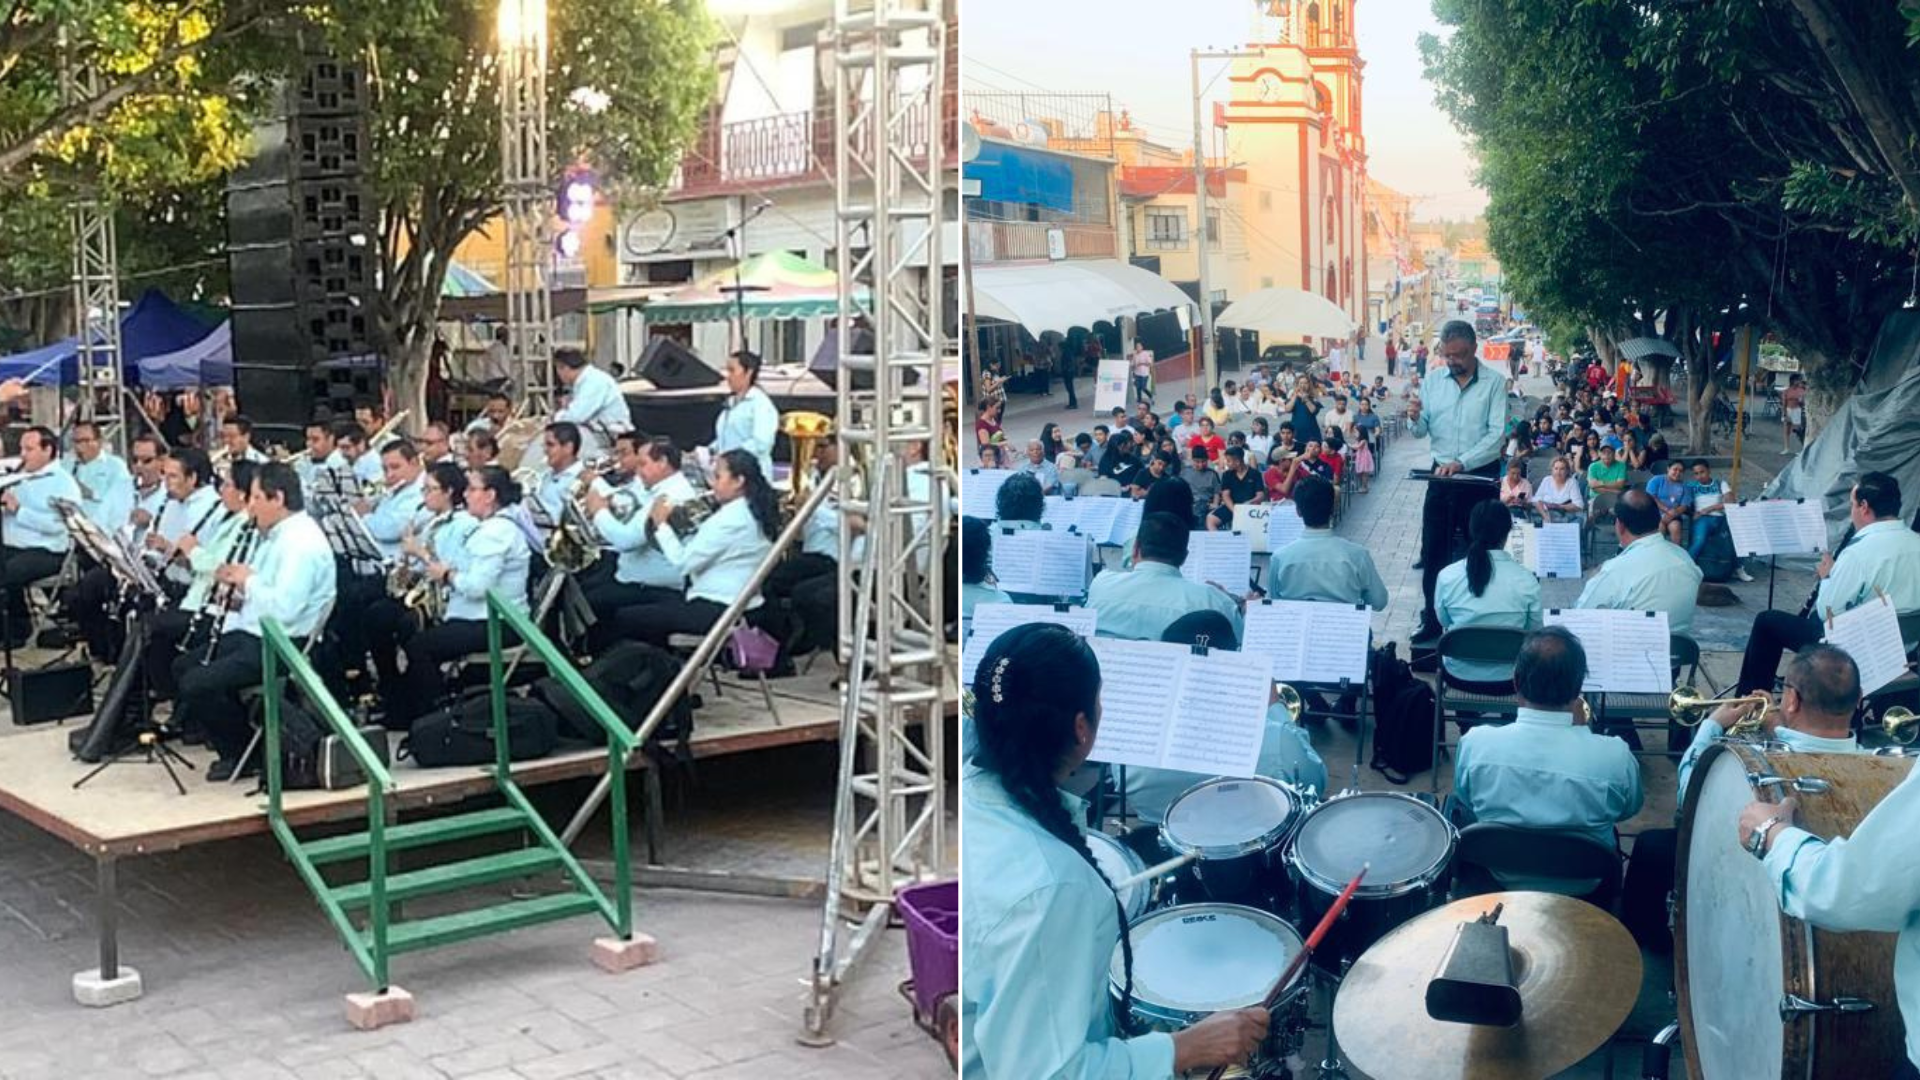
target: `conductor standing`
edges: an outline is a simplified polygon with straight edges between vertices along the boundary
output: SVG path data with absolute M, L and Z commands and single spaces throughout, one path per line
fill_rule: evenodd
M 1423 610 L 1416 642 L 1437 639 L 1442 632 L 1434 606 L 1435 584 L 1441 570 L 1454 560 L 1451 544 L 1477 503 L 1498 498 L 1498 483 L 1450 483 L 1446 478 L 1468 474 L 1496 480 L 1507 412 L 1506 380 L 1484 369 L 1477 357 L 1477 336 L 1471 324 L 1454 319 L 1441 327 L 1439 349 L 1444 366 L 1433 368 L 1423 377 L 1420 396 L 1410 403 L 1407 415 L 1413 435 L 1429 437 L 1434 481 L 1429 484 L 1423 509 L 1421 539 Z

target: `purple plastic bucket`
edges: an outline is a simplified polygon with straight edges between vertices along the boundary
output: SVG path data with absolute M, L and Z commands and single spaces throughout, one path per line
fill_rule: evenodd
M 922 1017 L 934 1017 L 938 999 L 958 991 L 958 937 L 960 922 L 958 881 L 944 881 L 908 887 L 899 892 L 895 904 L 906 926 L 909 958 L 916 1006 Z

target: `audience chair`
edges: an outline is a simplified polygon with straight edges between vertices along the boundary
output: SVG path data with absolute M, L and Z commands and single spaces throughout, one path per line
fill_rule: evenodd
M 1516 693 L 1510 692 L 1498 695 L 1475 693 L 1451 685 L 1445 673 L 1445 659 L 1492 663 L 1513 664 L 1527 632 L 1517 628 L 1492 626 L 1468 626 L 1450 629 L 1441 636 L 1436 647 L 1438 666 L 1435 673 L 1434 765 L 1431 771 L 1430 790 L 1438 793 L 1439 766 L 1450 745 L 1447 739 L 1446 722 L 1450 716 L 1456 719 L 1469 710 L 1484 718 L 1490 713 L 1494 722 L 1511 721 L 1521 704 Z
M 1506 824 L 1476 823 L 1461 829 L 1455 851 L 1454 896 L 1459 898 L 1506 890 L 1497 875 L 1564 879 L 1567 887 L 1557 888 L 1545 882 L 1531 886 L 1539 890 L 1574 896 L 1610 912 L 1618 897 L 1622 876 L 1622 861 L 1617 849 L 1602 846 L 1586 835 L 1568 830 L 1530 828 Z M 1575 883 L 1599 882 L 1590 892 L 1568 891 Z

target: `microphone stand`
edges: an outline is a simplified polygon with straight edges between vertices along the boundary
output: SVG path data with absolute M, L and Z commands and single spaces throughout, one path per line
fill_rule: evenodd
M 736 332 L 738 336 L 738 351 L 747 350 L 747 320 L 744 298 L 747 287 L 743 285 L 741 268 L 747 252 L 745 236 L 746 226 L 774 205 L 771 201 L 764 199 L 738 223 L 717 236 L 712 243 L 716 244 L 738 239 L 737 253 L 733 269 L 733 282 L 732 290 L 735 296 L 736 318 Z

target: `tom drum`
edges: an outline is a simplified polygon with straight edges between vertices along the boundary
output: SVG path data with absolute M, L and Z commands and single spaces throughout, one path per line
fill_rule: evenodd
M 1390 930 L 1443 901 L 1450 881 L 1450 865 L 1457 838 L 1456 830 L 1436 809 L 1411 796 L 1388 792 L 1367 792 L 1339 796 L 1320 805 L 1304 816 L 1288 857 L 1299 884 L 1300 920 L 1314 926 L 1364 864 L 1369 873 L 1315 955 L 1315 961 L 1331 969 L 1353 959 Z

